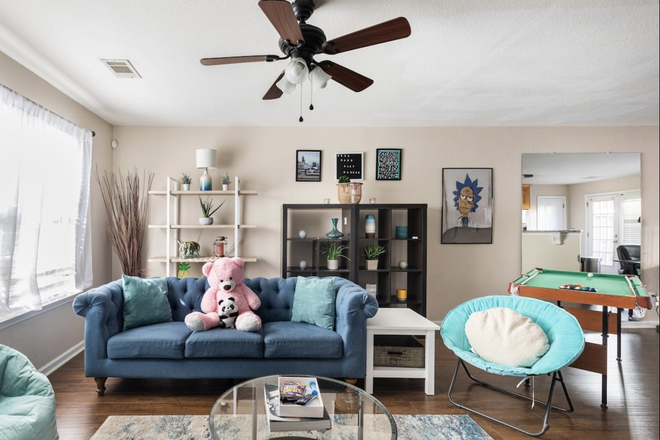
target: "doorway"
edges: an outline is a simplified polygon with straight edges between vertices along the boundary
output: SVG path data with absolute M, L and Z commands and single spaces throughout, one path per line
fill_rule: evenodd
M 537 230 L 544 231 L 561 231 L 566 230 L 566 197 L 562 196 L 537 196 Z
M 586 243 L 587 255 L 601 258 L 601 273 L 617 274 L 620 266 L 617 261 L 616 248 L 623 244 L 641 244 L 641 198 L 639 190 L 625 192 L 590 195 L 586 195 L 586 215 L 587 229 Z

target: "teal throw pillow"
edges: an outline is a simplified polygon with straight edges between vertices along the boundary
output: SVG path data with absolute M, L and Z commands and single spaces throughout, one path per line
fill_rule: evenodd
M 123 310 L 124 324 L 123 331 L 133 328 L 158 323 L 172 321 L 171 308 L 167 297 L 168 291 L 167 282 L 165 278 L 143 278 L 123 275 L 123 287 L 124 303 Z
M 334 327 L 335 311 L 335 287 L 334 278 L 316 278 L 312 279 L 303 277 L 298 277 L 295 289 L 291 321 L 313 324 L 332 331 Z

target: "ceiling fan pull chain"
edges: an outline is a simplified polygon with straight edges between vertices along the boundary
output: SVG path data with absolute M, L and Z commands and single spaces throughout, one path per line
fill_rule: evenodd
M 314 90 L 313 82 L 313 78 L 310 78 L 310 84 L 311 82 L 310 89 L 310 104 L 309 109 L 310 111 L 314 110 L 313 101 L 313 88 Z
M 299 122 L 301 122 L 301 124 L 304 120 L 302 114 L 303 96 L 303 87 L 301 83 L 300 88 L 300 113 Z

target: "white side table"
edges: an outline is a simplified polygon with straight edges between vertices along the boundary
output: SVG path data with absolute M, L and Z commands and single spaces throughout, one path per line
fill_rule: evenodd
M 367 320 L 367 367 L 365 382 L 365 392 L 373 394 L 373 381 L 374 377 L 385 378 L 425 378 L 425 394 L 434 396 L 435 336 L 435 332 L 440 330 L 441 327 L 410 309 L 404 308 L 380 308 L 375 317 Z M 374 335 L 425 335 L 425 368 L 390 367 L 374 366 Z

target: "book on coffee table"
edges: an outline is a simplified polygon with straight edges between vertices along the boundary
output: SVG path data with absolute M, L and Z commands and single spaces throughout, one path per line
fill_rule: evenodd
M 278 379 L 278 384 L 280 396 L 280 403 L 278 407 L 278 416 L 287 417 L 324 418 L 324 407 L 322 394 L 318 388 L 318 380 L 314 377 L 292 377 L 280 376 Z M 304 395 L 312 395 L 315 397 L 303 406 L 293 402 Z
M 265 400 L 264 398 L 266 414 L 269 421 L 269 428 L 271 432 L 312 430 L 324 430 L 331 429 L 332 425 L 328 412 L 323 407 L 323 418 L 285 417 L 279 415 L 280 397 L 279 386 L 276 384 L 264 384 Z

